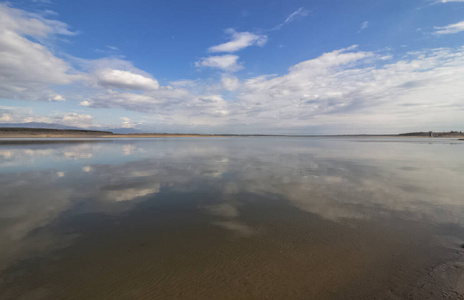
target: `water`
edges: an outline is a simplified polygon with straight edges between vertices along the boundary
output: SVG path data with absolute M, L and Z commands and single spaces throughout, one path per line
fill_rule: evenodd
M 404 138 L 191 138 L 0 141 L 0 299 L 325 299 L 402 299 L 408 297 L 419 299 L 459 298 L 464 282 L 461 244 L 464 240 L 464 142 L 448 139 Z

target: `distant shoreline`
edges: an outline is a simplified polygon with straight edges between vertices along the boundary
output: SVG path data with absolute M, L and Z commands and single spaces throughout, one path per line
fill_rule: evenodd
M 145 133 L 119 134 L 108 131 L 80 130 L 68 129 L 56 129 L 34 128 L 0 128 L 0 138 L 148 138 L 171 137 L 420 137 L 429 138 L 428 133 L 423 132 L 399 134 L 355 134 L 323 135 L 308 135 L 256 134 L 189 134 L 181 133 L 177 134 L 169 133 Z M 464 134 L 456 132 L 450 133 L 445 132 L 441 133 L 437 132 L 433 138 L 460 138 L 460 140 L 464 140 Z

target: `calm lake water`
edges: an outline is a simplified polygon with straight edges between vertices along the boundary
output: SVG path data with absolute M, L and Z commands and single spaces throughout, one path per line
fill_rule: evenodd
M 450 139 L 404 138 L 258 138 L 173 138 L 139 139 L 0 141 L 0 299 L 405 299 L 440 299 L 445 296 L 458 300 L 464 292 L 463 258 L 464 228 L 464 142 Z

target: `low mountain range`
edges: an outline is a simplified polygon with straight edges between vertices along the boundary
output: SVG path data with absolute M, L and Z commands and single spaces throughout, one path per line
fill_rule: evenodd
M 83 128 L 72 126 L 65 125 L 54 123 L 32 122 L 26 123 L 0 123 L 0 127 L 9 128 L 38 128 L 51 129 L 74 130 L 94 130 L 98 131 L 100 130 L 109 131 L 118 134 L 124 134 L 141 133 L 143 132 L 134 128 L 103 128 L 95 127 Z

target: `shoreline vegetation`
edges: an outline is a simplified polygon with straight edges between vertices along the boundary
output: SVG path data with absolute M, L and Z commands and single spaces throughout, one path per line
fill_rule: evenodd
M 65 129 L 33 128 L 7 127 L 0 127 L 0 138 L 144 138 L 167 137 L 430 137 L 430 132 L 417 132 L 397 134 L 368 134 L 324 135 L 302 135 L 260 134 L 205 134 L 183 133 L 141 133 L 119 134 L 108 131 Z M 464 133 L 456 131 L 448 132 L 433 132 L 433 138 L 464 138 Z

